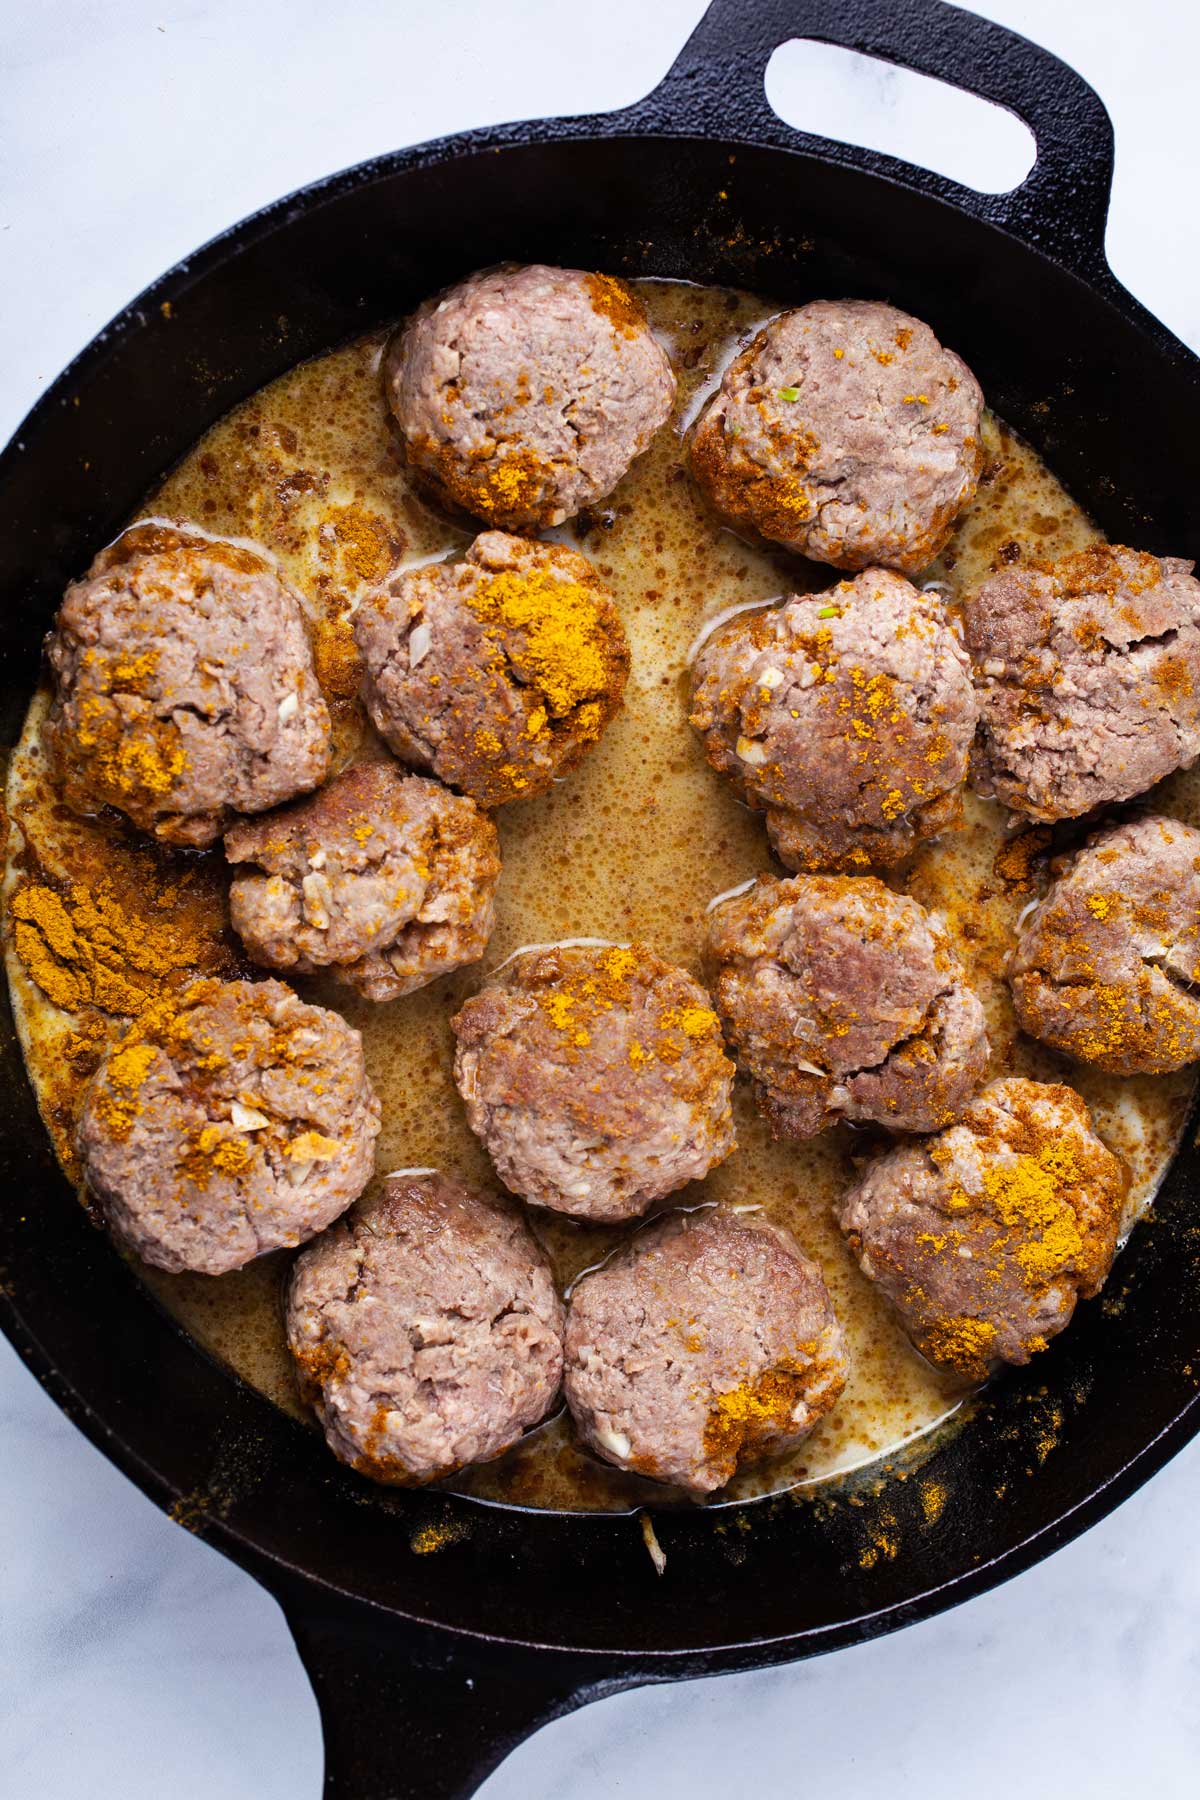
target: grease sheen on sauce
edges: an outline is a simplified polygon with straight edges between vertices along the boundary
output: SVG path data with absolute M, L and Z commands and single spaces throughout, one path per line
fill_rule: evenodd
M 385 1116 L 376 1168 L 441 1167 L 482 1183 L 495 1178 L 465 1122 L 451 1078 L 452 1012 L 519 945 L 576 937 L 642 940 L 697 973 L 708 901 L 772 867 L 763 826 L 707 767 L 686 719 L 686 654 L 707 619 L 736 605 L 834 582 L 837 573 L 750 548 L 716 524 L 680 468 L 680 435 L 741 338 L 774 310 L 757 298 L 668 281 L 637 284 L 681 378 L 675 418 L 582 535 L 550 534 L 580 545 L 613 589 L 634 649 L 626 708 L 582 767 L 545 797 L 498 813 L 504 863 L 497 928 L 484 963 L 393 1004 L 375 1008 L 328 980 L 297 980 L 304 996 L 336 1007 L 360 1029 Z M 409 489 L 380 394 L 378 371 L 385 334 L 375 334 L 293 370 L 222 420 L 149 498 L 143 511 L 193 520 L 210 531 L 252 538 L 271 548 L 323 622 L 345 614 L 391 561 L 420 562 L 465 548 L 471 534 L 436 517 Z M 717 1172 L 673 1197 L 681 1205 L 720 1199 L 785 1222 L 824 1269 L 849 1345 L 853 1375 L 841 1403 L 791 1459 L 735 1480 L 721 1500 L 821 1482 L 931 1434 L 961 1406 L 964 1391 L 917 1356 L 851 1260 L 830 1214 L 864 1139 L 841 1127 L 804 1146 L 772 1144 L 740 1083 L 735 1106 L 740 1148 Z M 1173 1150 L 1191 1093 L 1191 1074 L 1125 1081 L 1069 1065 L 1016 1034 L 1001 974 L 1003 954 L 1032 891 L 1008 892 L 993 865 L 1010 832 L 1001 808 L 970 798 L 965 830 L 922 850 L 894 882 L 943 914 L 987 1009 L 995 1073 L 1070 1080 L 1086 1096 L 1101 1134 L 1133 1167 L 1130 1218 L 1146 1206 Z M 989 419 L 985 481 L 944 556 L 922 579 L 946 583 L 949 603 L 963 602 L 1014 544 L 1033 556 L 1055 556 L 1096 538 L 1095 529 L 1029 449 Z M 224 1278 L 138 1273 L 200 1343 L 289 1412 L 301 1413 L 282 1333 L 280 1287 L 290 1257 L 280 1253 Z M 659 1491 L 603 1468 L 579 1451 L 560 1416 L 495 1465 L 466 1474 L 457 1485 L 483 1496 L 541 1506 L 628 1507 Z M 98 867 L 127 853 L 119 837 L 57 817 L 36 742 L 45 694 L 36 697 L 10 775 L 10 804 L 47 868 Z M 28 1064 L 49 1118 L 57 1047 L 68 1023 L 9 961 Z M 622 1233 L 532 1214 L 564 1286 L 604 1257 Z M 338 757 L 347 761 L 370 735 L 358 704 L 334 699 Z M 1164 785 L 1163 808 L 1194 820 L 1198 785 L 1190 775 Z

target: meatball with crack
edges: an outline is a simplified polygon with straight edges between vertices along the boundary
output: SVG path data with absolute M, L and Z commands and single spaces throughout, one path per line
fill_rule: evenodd
M 501 871 L 494 823 L 468 799 L 451 793 L 439 783 L 380 763 L 350 767 L 313 797 L 263 819 L 238 823 L 225 837 L 226 856 L 231 864 L 253 866 L 233 879 L 230 892 L 231 923 L 255 961 L 268 967 L 308 974 L 324 968 L 372 1001 L 390 1001 L 482 956 L 495 921 L 495 889 Z
M 847 1362 L 843 1339 L 822 1274 L 787 1231 L 764 1220 L 716 1206 L 657 1220 L 576 1284 L 570 1298 L 566 1327 L 564 1384 L 567 1401 L 583 1441 L 605 1460 L 621 1468 L 704 1495 L 722 1486 L 746 1463 L 793 1449 L 832 1407 L 846 1384 Z
M 222 1274 L 266 1252 L 303 1242 L 339 1216 L 360 1194 L 372 1171 L 381 1110 L 366 1072 L 360 1036 L 335 1012 L 303 1003 L 283 983 L 207 980 L 151 1006 L 103 1058 L 85 1098 L 77 1139 L 86 1181 L 112 1231 L 144 1261 L 166 1270 Z
M 399 759 L 434 775 L 488 807 L 541 794 L 581 760 L 619 710 L 629 670 L 629 648 L 618 612 L 587 558 L 569 549 L 490 532 L 479 535 L 461 561 L 402 571 L 365 599 L 355 615 L 354 632 L 364 667 L 363 698 L 375 727 Z
M 731 1043 L 755 1086 L 757 1101 L 777 1138 L 808 1138 L 840 1120 L 875 1122 L 904 1133 L 933 1131 L 955 1119 L 983 1078 L 989 1053 L 983 1011 L 937 918 L 909 897 L 894 893 L 873 877 L 801 876 L 788 880 L 760 879 L 751 891 L 718 904 L 710 920 L 708 947 L 716 1001 Z
M 838 1220 L 863 1271 L 892 1303 L 909 1338 L 929 1360 L 972 1381 L 983 1380 L 993 1360 L 1022 1365 L 1070 1322 L 1077 1300 L 1098 1293 L 1114 1260 L 1127 1184 L 1127 1170 L 1093 1132 L 1087 1107 L 1071 1088 L 1014 1078 L 994 1082 L 981 1091 L 959 1122 L 932 1139 L 894 1147 L 872 1163 L 839 1205 Z
M 454 1073 L 471 1128 L 484 1144 L 506 1186 L 532 1203 L 581 1218 L 609 1222 L 640 1216 L 655 1201 L 708 1173 L 735 1148 L 730 1100 L 734 1071 L 723 1051 L 719 1023 L 703 988 L 684 971 L 666 964 L 643 946 L 597 946 L 581 942 L 519 952 L 451 1021 L 457 1040 Z
M 965 611 L 965 637 L 975 665 L 981 717 L 971 770 L 975 788 L 1020 813 L 1043 822 L 1079 816 L 1100 805 L 1133 797 L 1200 755 L 1200 583 L 1192 577 L 1192 562 L 1098 544 L 1049 564 L 1011 567 L 985 582 Z
M 1119 1075 L 1168 1072 L 1200 1059 L 1200 831 L 1167 817 L 1149 816 L 1098 833 L 1063 866 L 1044 899 L 1023 920 L 1008 972 L 1018 1021 L 1025 1031 L 1072 1057 Z
M 86 577 L 68 587 L 46 646 L 57 689 L 46 727 L 47 749 L 68 805 L 84 814 L 110 805 L 166 844 L 201 847 L 214 842 L 232 813 L 262 811 L 321 784 L 329 763 L 330 718 L 314 672 L 301 602 L 265 551 L 166 522 L 146 521 L 132 527 L 95 559 Z
M 691 722 L 702 735 L 709 763 L 733 780 L 750 805 L 764 808 L 772 844 L 788 868 L 806 870 L 888 867 L 904 859 L 919 842 L 961 823 L 961 795 L 977 714 L 969 661 L 935 594 L 922 594 L 896 573 L 873 568 L 823 594 L 790 596 L 782 605 L 738 615 L 706 641 L 693 666 Z
M 974 376 L 958 356 L 942 347 L 928 325 L 884 303 L 860 301 L 817 301 L 772 319 L 731 364 L 694 430 L 690 463 L 702 490 L 731 523 L 816 560 L 854 571 L 878 562 L 911 574 L 930 563 L 943 546 L 957 516 L 974 496 L 981 468 L 982 395 Z
M 384 366 L 385 393 L 403 439 L 408 462 L 441 498 L 507 531 L 534 531 L 557 525 L 608 495 L 670 415 L 675 393 L 675 377 L 636 297 L 621 281 L 605 275 L 534 265 L 481 271 L 421 306 L 391 345 Z
M 376 1481 L 404 1485 L 424 1484 L 501 1454 L 548 1413 L 561 1380 L 563 1315 L 547 1258 L 513 1204 L 436 1173 L 389 1176 L 378 1195 L 362 1203 L 297 1258 L 287 1297 L 287 1333 L 304 1397 L 317 1413 L 335 1456 Z

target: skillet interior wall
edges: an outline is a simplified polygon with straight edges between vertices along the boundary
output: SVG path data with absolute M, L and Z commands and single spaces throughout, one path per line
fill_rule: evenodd
M 240 255 L 220 244 L 147 296 L 142 314 L 89 354 L 6 461 L 0 486 L 5 722 L 10 740 L 34 676 L 37 647 L 62 586 L 180 453 L 223 411 L 301 356 L 381 321 L 467 268 L 507 254 L 728 282 L 800 300 L 817 293 L 884 294 L 924 316 L 974 364 L 997 410 L 1025 433 L 1112 536 L 1193 556 L 1200 545 L 1183 503 L 1197 488 L 1196 379 L 1080 283 L 984 227 L 854 171 L 707 143 L 620 142 L 531 145 L 390 174 L 318 197 L 298 215 L 281 206 Z M 896 1492 L 886 1545 L 871 1560 L 864 1510 L 781 1508 L 723 1536 L 704 1518 L 670 1520 L 662 1533 L 675 1577 L 646 1608 L 653 1572 L 627 1521 L 539 1519 L 475 1510 L 471 1535 L 444 1558 L 397 1555 L 399 1534 L 455 1502 L 377 1493 L 328 1467 L 321 1445 L 220 1374 L 162 1319 L 77 1210 L 42 1135 L 10 1027 L 6 1027 L 0 1256 L 32 1356 L 71 1374 L 70 1410 L 141 1478 L 254 1566 L 257 1551 L 297 1563 L 377 1602 L 468 1629 L 479 1626 L 481 1591 L 493 1629 L 527 1639 L 654 1652 L 817 1633 L 823 1646 L 862 1634 L 861 1615 L 908 1606 L 942 1582 L 985 1583 L 990 1561 L 1090 1500 L 1194 1398 L 1200 1324 L 1180 1299 L 1200 1275 L 1200 1235 L 1188 1223 L 1189 1151 L 1121 1265 L 1110 1305 L 1090 1309 L 1029 1374 L 1007 1381 L 938 1463 L 956 1503 L 930 1522 L 913 1484 Z

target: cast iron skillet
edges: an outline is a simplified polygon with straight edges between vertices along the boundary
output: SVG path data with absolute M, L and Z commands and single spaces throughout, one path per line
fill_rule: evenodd
M 664 82 L 647 99 L 616 115 L 508 126 L 457 136 L 363 165 L 268 208 L 165 276 L 90 345 L 34 410 L 0 463 L 0 700 L 6 742 L 12 742 L 37 671 L 39 644 L 61 590 L 212 420 L 291 364 L 395 316 L 467 270 L 507 257 L 737 284 L 797 302 L 814 296 L 884 296 L 925 318 L 970 361 L 994 407 L 1025 434 L 1113 537 L 1158 552 L 1200 556 L 1200 365 L 1110 275 L 1103 249 L 1113 138 L 1102 102 L 1069 67 L 1004 29 L 931 0 L 716 0 Z M 720 1514 L 669 1514 L 658 1520 L 667 1572 L 656 1578 L 635 1520 L 485 1508 L 450 1496 L 379 1491 L 336 1465 L 319 1440 L 206 1358 L 165 1316 L 84 1216 L 56 1166 L 5 1011 L 0 1119 L 0 1322 L 58 1404 L 153 1498 L 260 1579 L 282 1602 L 321 1701 L 330 1793 L 353 1800 L 450 1800 L 470 1794 L 510 1747 L 540 1723 L 613 1688 L 796 1659 L 889 1631 L 978 1593 L 1049 1553 L 1114 1507 L 1197 1431 L 1200 1310 L 1182 1303 L 1200 1282 L 1200 1239 L 1190 1215 L 1198 1158 L 1189 1136 L 1155 1212 L 1120 1261 L 1109 1290 L 1026 1372 L 1011 1372 L 931 1469 L 951 1500 L 930 1524 L 911 1480 L 866 1507 L 758 1506 L 748 1531 L 718 1530 Z M 887 158 L 795 133 L 768 109 L 762 79 L 771 51 L 792 36 L 837 42 L 946 79 L 1019 113 L 1037 135 L 1037 165 L 1018 190 L 992 199 Z M 412 1552 L 412 1535 L 430 1522 L 465 1532 L 437 1555 Z M 869 1540 L 884 1508 L 892 1554 Z

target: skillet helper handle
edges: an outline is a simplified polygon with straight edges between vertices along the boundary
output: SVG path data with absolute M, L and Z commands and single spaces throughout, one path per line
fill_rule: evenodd
M 499 1651 L 487 1658 L 463 1649 L 447 1634 L 413 1628 L 400 1637 L 393 1621 L 366 1624 L 339 1611 L 318 1611 L 307 1601 L 285 1607 L 289 1625 L 318 1700 L 325 1746 L 324 1800 L 469 1800 L 508 1753 L 542 1725 L 627 1682 L 596 1682 L 596 1670 L 580 1671 L 553 1653 Z
M 1105 228 L 1113 177 L 1113 130 L 1106 108 L 1092 87 L 1067 63 L 1015 32 L 941 0 L 714 0 L 650 103 L 668 126 L 703 125 L 728 137 L 812 147 L 825 157 L 891 177 L 909 187 L 939 195 L 1047 253 L 1056 262 L 1085 277 L 1107 276 Z M 936 78 L 1012 111 L 1027 124 L 1036 139 L 1037 159 L 1024 181 L 1008 193 L 989 196 L 894 158 L 793 130 L 777 117 L 765 97 L 764 78 L 772 53 L 794 38 L 838 45 Z

